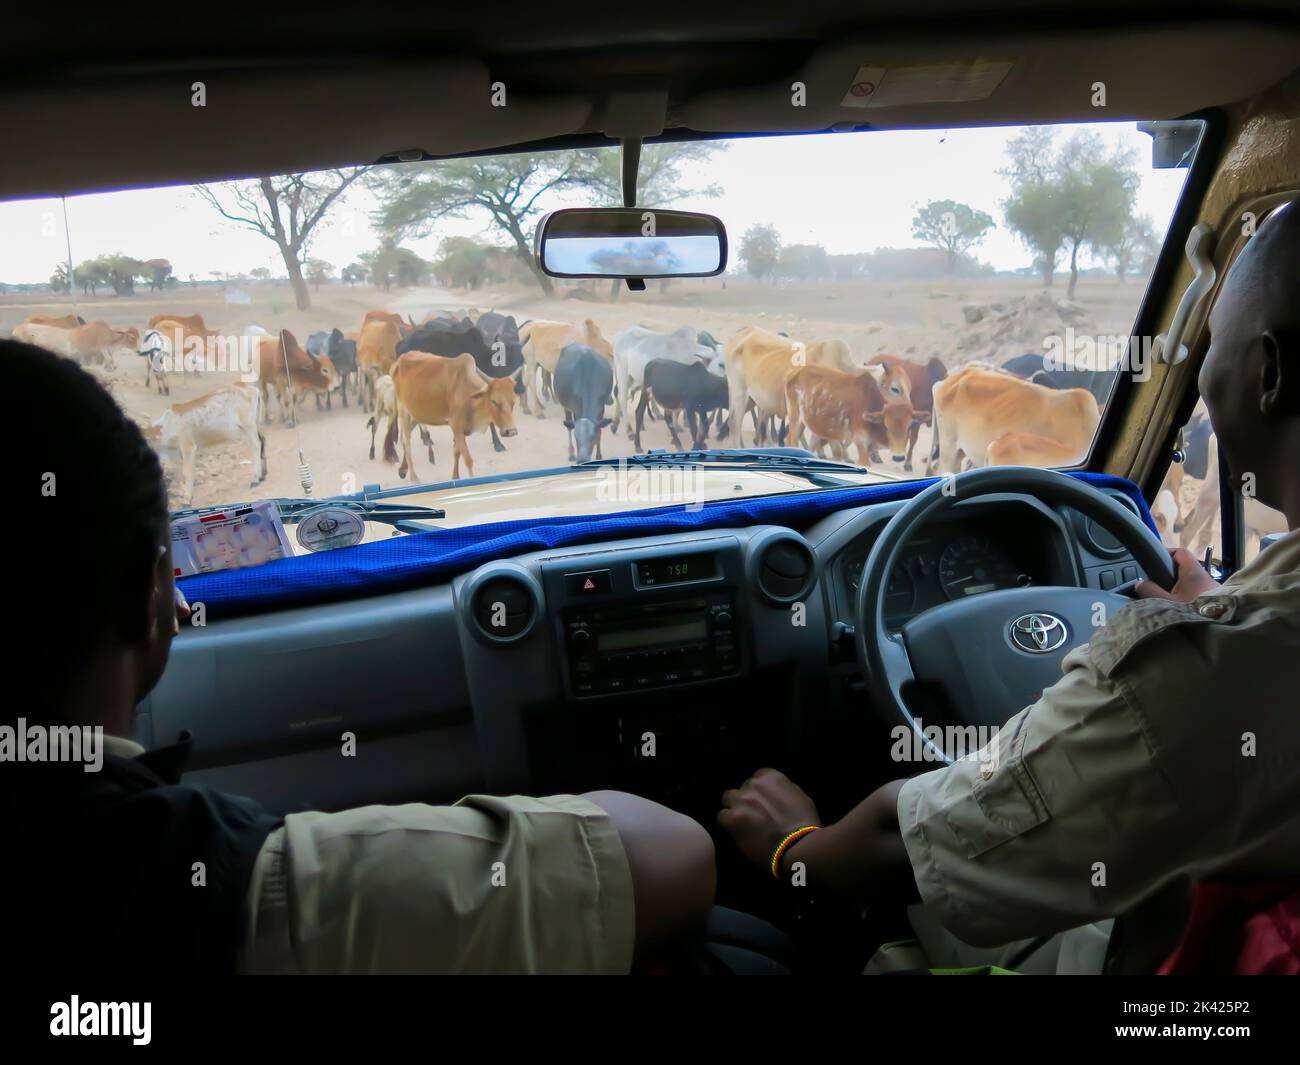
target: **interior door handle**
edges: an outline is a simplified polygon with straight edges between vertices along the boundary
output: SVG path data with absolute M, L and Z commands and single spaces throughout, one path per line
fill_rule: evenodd
M 1170 365 L 1177 365 L 1187 358 L 1189 351 L 1184 339 L 1190 319 L 1215 284 L 1217 272 L 1210 254 L 1214 232 L 1207 223 L 1199 223 L 1190 231 L 1184 252 L 1194 271 L 1194 276 L 1181 297 L 1168 333 L 1158 335 L 1153 343 L 1155 358 Z

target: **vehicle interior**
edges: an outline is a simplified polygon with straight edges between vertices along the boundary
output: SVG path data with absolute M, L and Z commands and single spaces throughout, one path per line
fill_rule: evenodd
M 1211 305 L 1244 236 L 1242 218 L 1259 218 L 1300 192 L 1300 16 L 1286 0 L 1080 5 L 1059 0 L 749 3 L 740 13 L 669 2 L 644 8 L 579 3 L 492 19 L 471 8 L 422 10 L 382 0 L 346 21 L 282 7 L 257 12 L 258 31 L 181 8 L 169 13 L 166 40 L 106 14 L 48 49 L 52 16 L 30 6 L 8 12 L 0 49 L 0 126 L 23 130 L 24 151 L 0 169 L 0 201 L 212 182 L 364 164 L 560 149 L 785 136 L 800 141 L 915 131 L 1103 122 L 1148 124 L 1152 155 L 1186 174 L 1147 280 L 1132 282 L 1132 337 L 1159 338 L 1147 375 L 1118 373 L 1079 476 L 1015 465 L 966 470 L 954 482 L 899 480 L 893 495 L 862 497 L 863 481 L 800 486 L 802 505 L 710 521 L 650 532 L 592 521 L 580 535 L 374 591 L 355 581 L 331 594 L 234 611 L 181 631 L 162 682 L 138 708 L 135 738 L 149 749 L 194 734 L 190 780 L 253 797 L 278 813 L 375 803 L 450 802 L 470 792 L 549 794 L 620 788 L 692 815 L 717 836 L 720 903 L 768 919 L 799 940 L 827 971 L 858 971 L 897 918 L 844 899 L 810 908 L 752 869 L 714 826 L 721 792 L 765 765 L 780 768 L 812 794 L 826 819 L 841 815 L 883 782 L 940 765 L 944 750 L 902 768 L 891 754 L 900 726 L 998 726 L 1054 681 L 1065 653 L 1086 639 L 1097 603 L 1117 610 L 1140 576 L 1173 583 L 1167 547 L 1150 518 L 1164 492 L 1178 496 Z M 993 82 L 955 91 L 943 81 L 866 109 L 850 99 L 861 68 L 930 68 L 1005 60 Z M 1261 545 L 1230 492 L 1194 551 L 1227 575 Z M 1028 653 L 1012 631 L 1018 619 L 1046 614 L 1063 622 L 1061 639 L 1024 629 L 1025 639 L 1053 641 Z M 339 772 L 340 734 L 354 733 L 363 758 Z M 871 200 L 873 173 L 862 172 L 860 197 Z M 192 106 L 195 83 L 206 85 L 206 107 Z M 494 85 L 505 85 L 509 106 L 493 106 Z M 1194 150 L 1178 138 L 1196 120 Z M 581 515 L 609 513 L 594 497 Z M 709 208 L 727 222 L 725 198 Z

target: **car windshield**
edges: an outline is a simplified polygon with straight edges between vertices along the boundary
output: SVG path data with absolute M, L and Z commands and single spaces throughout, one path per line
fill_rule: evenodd
M 1145 124 L 1118 124 L 767 136 L 645 145 L 640 164 L 639 204 L 708 212 L 726 224 L 730 261 L 719 276 L 647 281 L 639 292 L 622 281 L 548 278 L 534 260 L 533 232 L 548 210 L 622 203 L 618 149 L 578 149 L 360 167 L 189 187 L 169 187 L 0 204 L 0 330 L 75 357 L 101 378 L 160 451 L 176 510 L 280 499 L 282 516 L 306 499 L 355 496 L 361 537 L 510 518 L 534 518 L 905 479 L 997 462 L 1067 467 L 1085 461 L 1118 370 L 1149 373 L 1150 339 L 1128 343 L 1141 298 L 1186 178 L 1196 135 L 1182 158 L 1156 169 Z M 351 542 L 347 515 L 332 514 L 314 547 Z M 633 478 L 673 467 L 682 475 L 638 495 Z M 559 363 L 577 345 L 596 357 L 577 377 Z M 374 490 L 434 486 L 395 497 Z M 651 462 L 610 462 L 649 452 Z

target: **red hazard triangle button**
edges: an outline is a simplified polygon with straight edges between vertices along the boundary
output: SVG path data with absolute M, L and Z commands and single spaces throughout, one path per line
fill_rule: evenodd
M 589 596 L 607 594 L 612 590 L 611 572 L 607 569 L 601 569 L 565 574 L 565 587 L 569 595 L 576 596 Z

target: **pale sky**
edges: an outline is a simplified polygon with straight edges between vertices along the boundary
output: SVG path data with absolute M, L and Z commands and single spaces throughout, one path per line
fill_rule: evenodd
M 686 197 L 670 205 L 720 215 L 735 247 L 747 227 L 760 223 L 775 224 L 784 244 L 819 243 L 831 254 L 919 246 L 910 234 L 913 211 L 933 199 L 951 199 L 988 212 L 999 225 L 973 253 L 999 270 L 1029 266 L 1033 257 L 1004 226 L 1001 203 L 1010 189 L 998 170 L 1006 165 L 1005 144 L 1018 130 L 1014 128 L 873 132 L 733 139 L 707 163 L 682 168 L 686 187 L 716 183 L 723 191 L 716 199 Z M 74 197 L 66 201 L 74 264 L 109 252 L 171 260 L 177 277 L 209 279 L 212 271 L 241 274 L 263 265 L 279 277 L 285 270 L 273 243 L 222 218 L 187 186 Z M 0 282 L 45 282 L 66 256 L 62 205 L 58 199 L 0 202 Z M 1166 228 L 1188 171 L 1149 169 L 1150 138 L 1130 123 L 1059 129 L 1058 140 L 1079 128 L 1097 129 L 1109 143 L 1132 147 L 1142 179 L 1136 211 L 1150 214 L 1159 234 Z M 368 220 L 374 203 L 366 190 L 354 187 L 313 242 L 310 254 L 342 268 L 378 244 L 378 235 Z M 407 245 L 431 259 L 442 237 L 457 233 L 497 242 L 482 217 L 442 222 L 431 237 Z M 550 206 L 570 205 L 575 201 L 558 198 Z

